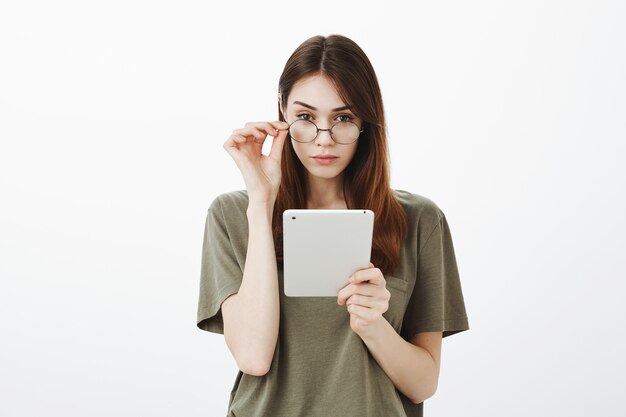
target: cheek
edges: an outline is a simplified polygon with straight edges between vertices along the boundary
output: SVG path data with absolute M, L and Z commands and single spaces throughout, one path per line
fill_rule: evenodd
M 344 166 L 347 166 L 352 160 L 356 152 L 357 146 L 352 146 L 350 149 L 345 151 L 343 155 L 344 157 Z
M 356 152 L 358 146 L 358 142 L 357 144 L 353 145 L 348 153 L 350 155 L 349 157 L 350 161 Z
M 304 148 L 302 144 L 291 139 L 291 143 L 294 150 L 299 159 L 304 162 L 306 158 L 307 153 Z

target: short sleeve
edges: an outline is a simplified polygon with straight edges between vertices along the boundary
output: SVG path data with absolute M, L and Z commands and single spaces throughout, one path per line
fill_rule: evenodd
M 405 340 L 409 340 L 416 334 L 422 332 L 442 332 L 444 337 L 469 329 L 468 322 L 451 234 L 446 217 L 439 209 L 439 220 L 417 254 L 417 261 L 416 282 L 409 299 L 402 326 L 401 335 Z
M 197 325 L 200 329 L 219 334 L 224 333 L 221 305 L 226 298 L 232 294 L 238 292 L 243 276 L 243 272 L 237 260 L 229 234 L 222 207 L 218 197 L 212 203 L 208 210 L 205 224 L 202 251 L 197 319 Z

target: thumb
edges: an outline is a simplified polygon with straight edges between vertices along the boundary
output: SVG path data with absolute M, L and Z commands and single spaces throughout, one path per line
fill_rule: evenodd
M 286 130 L 280 130 L 277 136 L 273 140 L 270 152 L 268 156 L 280 163 L 282 156 L 282 152 L 288 131 Z

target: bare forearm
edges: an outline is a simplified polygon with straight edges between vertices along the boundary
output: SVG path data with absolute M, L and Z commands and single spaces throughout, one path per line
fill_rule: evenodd
M 280 311 L 279 310 L 278 279 L 275 250 L 271 226 L 273 206 L 257 205 L 250 204 L 247 211 L 249 230 L 247 253 L 242 282 L 236 297 L 236 306 L 233 310 L 236 315 L 236 322 L 231 335 L 236 339 L 234 344 L 238 349 L 238 356 L 243 364 L 249 369 L 253 369 L 253 373 L 259 375 L 265 373 L 271 364 L 278 336 Z
M 428 351 L 403 339 L 383 317 L 370 333 L 362 338 L 368 349 L 374 358 L 391 380 L 398 390 L 408 397 L 413 402 L 417 404 L 434 395 L 438 383 L 439 371 L 432 357 Z

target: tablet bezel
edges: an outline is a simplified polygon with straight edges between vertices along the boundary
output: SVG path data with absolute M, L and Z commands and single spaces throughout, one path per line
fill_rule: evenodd
M 336 297 L 339 290 L 348 284 L 348 278 L 354 271 L 368 267 L 371 257 L 374 217 L 374 211 L 367 209 L 288 209 L 283 212 L 283 282 L 285 295 L 291 297 Z

